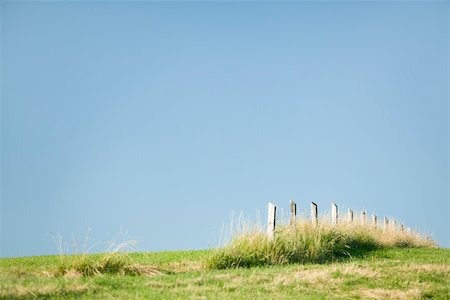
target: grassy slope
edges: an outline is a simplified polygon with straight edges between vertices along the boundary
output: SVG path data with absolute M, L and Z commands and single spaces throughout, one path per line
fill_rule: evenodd
M 59 258 L 55 256 L 0 259 L 0 299 L 54 298 L 59 299 L 142 299 L 146 298 L 157 299 L 210 299 L 290 299 L 327 299 L 331 298 L 340 299 L 421 299 L 425 298 L 442 299 L 450 299 L 450 249 L 391 249 L 374 251 L 363 258 L 358 258 L 351 261 L 328 264 L 291 265 L 283 266 L 209 271 L 202 269 L 202 262 L 209 251 L 190 251 L 147 253 L 132 253 L 132 257 L 137 263 L 155 266 L 168 274 L 151 277 L 106 275 L 95 277 L 48 277 L 46 271 L 56 268 Z

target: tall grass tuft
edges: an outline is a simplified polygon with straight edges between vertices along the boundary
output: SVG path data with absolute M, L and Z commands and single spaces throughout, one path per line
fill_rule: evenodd
M 206 267 L 210 269 L 219 269 L 295 263 L 321 263 L 348 258 L 366 253 L 376 248 L 391 247 L 437 247 L 433 240 L 414 232 L 408 232 L 392 229 L 385 229 L 369 225 L 362 225 L 358 223 L 340 223 L 336 225 L 332 225 L 322 219 L 318 224 L 314 224 L 309 221 L 300 219 L 292 223 L 278 226 L 273 239 L 269 239 L 260 227 L 244 226 L 251 229 L 247 231 L 239 231 L 229 243 L 219 248 L 214 250 L 206 262 Z
M 116 240 L 124 233 L 120 232 L 112 241 L 108 242 L 108 246 L 105 253 L 89 255 L 88 252 L 92 247 L 86 247 L 89 240 L 89 230 L 82 247 L 82 251 L 80 254 L 78 244 L 74 242 L 74 252 L 78 254 L 68 255 L 64 253 L 64 244 L 61 236 L 55 237 L 55 242 L 58 248 L 60 260 L 57 268 L 53 274 L 57 276 L 97 276 L 105 274 L 126 275 L 154 275 L 161 274 L 158 270 L 150 266 L 135 264 L 128 252 L 135 249 L 136 240 L 127 240 L 117 243 Z
M 91 255 L 65 256 L 64 261 L 60 263 L 55 273 L 55 275 L 63 276 L 77 274 L 81 276 L 99 276 L 104 274 L 125 275 L 131 276 L 140 275 L 153 275 L 162 274 L 158 270 L 150 266 L 135 264 L 127 253 L 103 253 L 105 254 Z

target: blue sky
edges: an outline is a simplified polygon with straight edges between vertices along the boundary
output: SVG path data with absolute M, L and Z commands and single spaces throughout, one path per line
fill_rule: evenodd
M 92 242 L 109 240 L 122 229 L 139 242 L 137 250 L 200 249 L 213 246 L 223 224 L 228 222 L 231 211 L 253 213 L 258 209 L 264 218 L 267 201 L 271 201 L 287 209 L 290 198 L 298 201 L 301 212 L 314 200 L 323 212 L 334 201 L 340 206 L 376 212 L 379 217 L 394 216 L 409 226 L 432 234 L 442 246 L 449 247 L 449 2 L 64 2 L 1 2 L 1 256 L 16 256 L 58 253 L 51 237 L 60 234 L 68 241 L 82 240 L 90 226 Z

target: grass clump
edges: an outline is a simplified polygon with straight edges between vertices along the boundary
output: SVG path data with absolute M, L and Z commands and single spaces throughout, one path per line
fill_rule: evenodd
M 322 221 L 317 225 L 305 220 L 299 220 L 292 224 L 278 226 L 273 239 L 269 239 L 262 230 L 252 230 L 240 233 L 225 246 L 214 250 L 206 261 L 206 267 L 210 269 L 221 269 L 241 267 L 249 267 L 269 265 L 280 265 L 292 263 L 323 263 L 348 258 L 366 253 L 375 249 L 393 247 L 435 247 L 435 243 L 431 239 L 423 237 L 416 233 L 378 228 L 370 225 L 348 224 L 344 223 L 333 226 Z
M 162 274 L 156 268 L 146 265 L 135 263 L 129 251 L 134 249 L 136 242 L 135 240 L 126 240 L 122 242 L 116 242 L 124 233 L 120 232 L 113 241 L 108 242 L 108 246 L 105 253 L 101 254 L 88 255 L 89 249 L 88 245 L 90 228 L 85 238 L 85 242 L 82 246 L 81 254 L 68 255 L 64 254 L 64 243 L 61 235 L 53 237 L 59 251 L 59 263 L 55 271 L 51 274 L 55 276 L 75 277 L 86 276 L 99 276 L 104 274 L 117 275 L 126 275 L 130 276 L 139 275 L 153 275 Z M 78 252 L 80 247 L 74 242 L 74 251 Z
M 150 266 L 134 263 L 131 257 L 125 253 L 105 253 L 107 254 L 93 255 L 65 256 L 60 262 L 55 273 L 58 276 L 68 276 L 72 277 L 83 276 L 99 276 L 105 274 L 136 276 L 137 275 L 154 275 L 161 274 L 158 270 Z

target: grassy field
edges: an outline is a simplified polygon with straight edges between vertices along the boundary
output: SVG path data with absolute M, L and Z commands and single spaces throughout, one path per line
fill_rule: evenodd
M 204 267 L 204 260 L 211 255 L 210 251 L 190 251 L 143 253 L 130 253 L 129 258 L 137 268 L 148 267 L 160 271 L 155 275 L 128 275 L 104 274 L 97 276 L 84 276 L 76 272 L 69 272 L 62 275 L 55 275 L 61 263 L 59 256 L 49 256 L 0 259 L 0 299 L 99 299 L 450 299 L 450 249 L 404 248 L 393 248 L 370 251 L 364 256 L 339 262 L 320 264 L 290 264 L 282 266 L 272 266 L 218 270 L 209 270 Z M 89 259 L 100 259 L 102 255 L 90 255 Z

